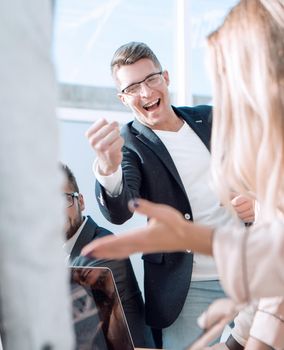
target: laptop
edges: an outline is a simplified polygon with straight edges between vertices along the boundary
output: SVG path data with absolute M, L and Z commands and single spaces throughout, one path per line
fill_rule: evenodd
M 76 350 L 134 350 L 134 346 L 124 312 L 111 270 L 105 267 L 70 267 L 71 272 L 70 276 L 72 304 L 73 312 L 73 322 L 76 339 Z

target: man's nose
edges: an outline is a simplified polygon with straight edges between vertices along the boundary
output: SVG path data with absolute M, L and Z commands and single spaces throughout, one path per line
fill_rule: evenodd
M 153 89 L 148 86 L 145 82 L 142 82 L 140 85 L 140 96 L 145 97 L 150 96 L 152 93 Z

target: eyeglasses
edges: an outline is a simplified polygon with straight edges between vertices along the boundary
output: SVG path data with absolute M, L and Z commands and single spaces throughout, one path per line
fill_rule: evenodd
M 70 193 L 64 193 L 66 200 L 66 208 L 69 208 L 73 206 L 74 204 L 74 198 L 78 198 L 79 197 L 79 193 L 77 192 L 74 192 Z
M 161 84 L 162 80 L 162 73 L 164 72 L 159 72 L 148 75 L 144 80 L 143 80 L 139 82 L 131 84 L 122 90 L 121 89 L 121 93 L 127 94 L 133 96 L 138 96 L 141 92 L 141 84 L 144 83 L 150 88 L 154 88 L 160 84 Z

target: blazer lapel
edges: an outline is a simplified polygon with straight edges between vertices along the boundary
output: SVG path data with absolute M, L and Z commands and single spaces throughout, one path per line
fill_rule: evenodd
M 207 126 L 212 123 L 207 121 L 206 122 L 201 118 L 199 114 L 198 114 L 191 110 L 191 114 L 186 113 L 181 110 L 174 107 L 172 107 L 176 114 L 184 120 L 199 137 L 204 144 L 210 152 L 211 127 Z
M 165 166 L 173 176 L 177 182 L 184 192 L 186 194 L 184 187 L 178 172 L 172 159 L 167 149 L 156 134 L 149 128 L 145 126 L 135 119 L 132 125 L 138 132 L 136 136 L 139 140 L 152 150 L 160 159 L 164 164 Z

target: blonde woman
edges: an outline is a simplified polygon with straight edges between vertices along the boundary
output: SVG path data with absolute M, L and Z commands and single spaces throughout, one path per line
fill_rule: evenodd
M 216 187 L 223 204 L 230 205 L 230 190 L 234 190 L 257 199 L 259 206 L 258 224 L 247 228 L 225 227 L 215 230 L 185 221 L 181 214 L 169 207 L 150 203 L 139 199 L 131 204 L 133 209 L 152 218 L 147 228 L 133 231 L 124 236 L 105 238 L 92 243 L 83 250 L 83 254 L 94 255 L 99 258 L 120 258 L 136 252 L 178 251 L 188 249 L 215 257 L 223 285 L 232 299 L 239 303 L 246 303 L 256 298 L 269 297 L 278 297 L 274 299 L 264 299 L 260 301 L 250 332 L 250 337 L 246 344 L 246 349 L 283 349 L 284 339 L 284 240 L 284 66 L 284 0 L 241 0 L 231 11 L 220 28 L 211 34 L 208 39 L 210 56 L 212 64 L 214 95 L 214 114 L 212 148 L 212 167 Z

